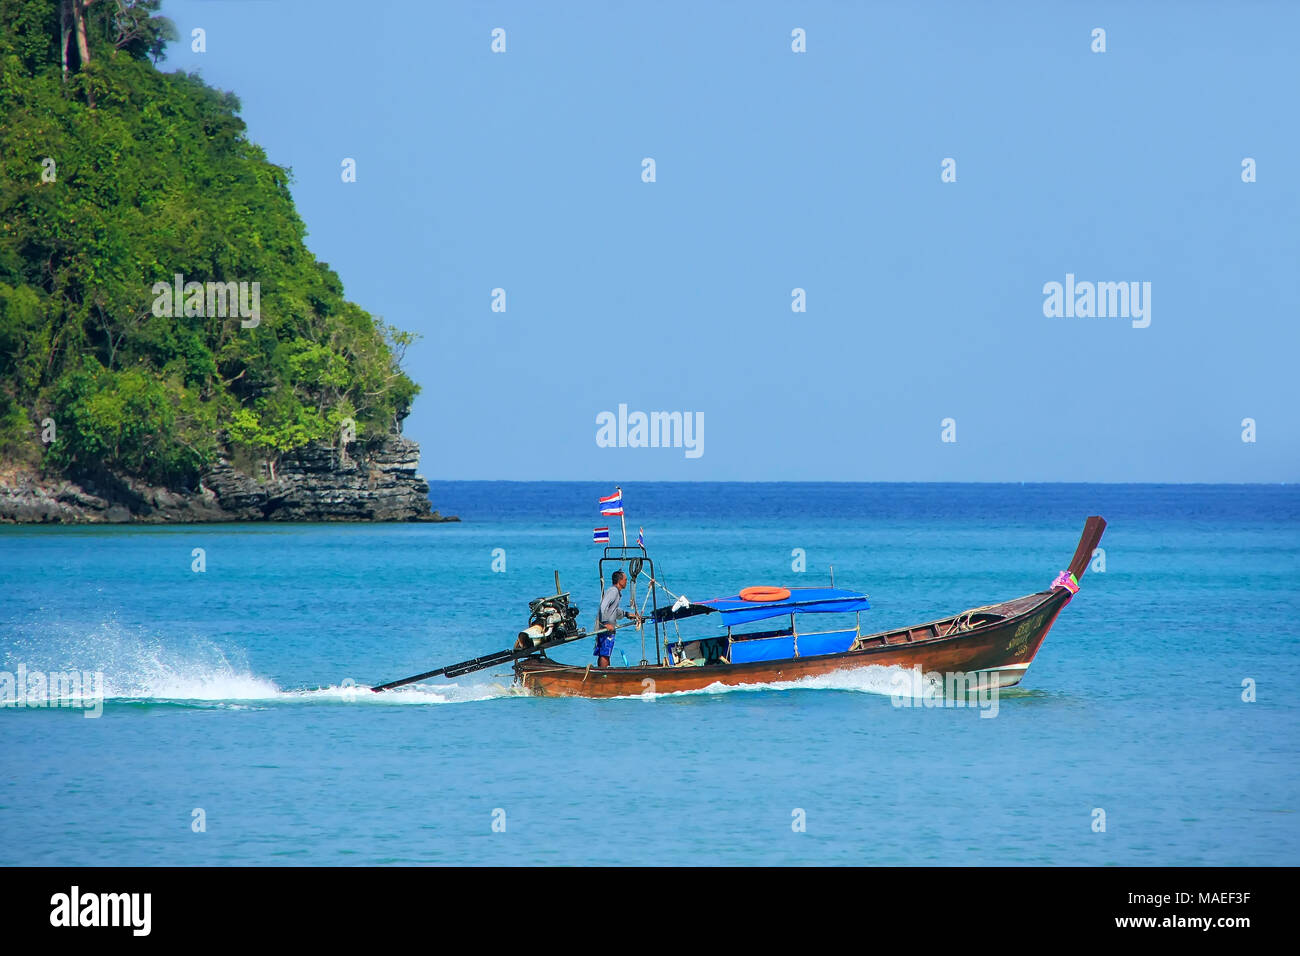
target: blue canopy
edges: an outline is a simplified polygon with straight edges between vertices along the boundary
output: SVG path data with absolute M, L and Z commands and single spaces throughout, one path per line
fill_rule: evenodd
M 739 595 L 712 599 L 693 603 L 692 607 L 718 612 L 722 615 L 722 624 L 727 627 L 789 614 L 808 613 L 849 613 L 869 609 L 868 595 L 845 589 L 808 587 L 790 589 L 790 596 L 780 601 L 760 602 L 742 600 Z

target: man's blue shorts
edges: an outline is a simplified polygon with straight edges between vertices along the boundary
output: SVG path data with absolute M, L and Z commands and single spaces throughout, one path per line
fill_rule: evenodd
M 611 657 L 614 646 L 614 635 L 597 635 L 595 645 L 594 656 L 599 657 Z

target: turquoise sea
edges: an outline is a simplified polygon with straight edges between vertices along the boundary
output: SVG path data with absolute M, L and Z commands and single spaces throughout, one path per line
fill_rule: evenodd
M 894 707 L 885 673 L 860 672 L 799 684 L 605 701 L 532 699 L 511 688 L 508 667 L 376 696 L 363 687 L 506 647 L 526 622 L 527 600 L 551 592 L 556 568 L 589 620 L 599 599 L 592 531 L 606 484 L 434 482 L 432 501 L 463 524 L 114 527 L 0 527 L 0 672 L 102 671 L 106 687 L 101 717 L 70 708 L 0 707 L 0 864 L 1132 864 L 1298 864 L 1300 857 L 1300 490 L 1297 486 L 824 484 L 625 484 L 630 538 L 642 527 L 662 581 L 698 600 L 757 584 L 836 583 L 870 593 L 872 631 L 1042 590 L 1069 561 L 1087 514 L 1106 516 L 1105 572 L 1090 570 L 1019 687 L 1003 692 L 994 720 L 970 708 Z M 639 639 L 623 631 L 613 663 L 640 659 Z M 591 646 L 583 640 L 554 656 L 585 663 Z

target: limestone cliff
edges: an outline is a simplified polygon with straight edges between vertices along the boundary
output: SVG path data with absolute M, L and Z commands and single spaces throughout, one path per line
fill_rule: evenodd
M 271 475 L 253 476 L 241 472 L 223 457 L 203 472 L 196 490 L 176 490 L 150 486 L 136 479 L 108 473 L 74 482 L 19 471 L 0 473 L 0 523 L 166 523 L 244 521 L 458 521 L 430 509 L 427 482 L 416 473 L 420 449 L 415 441 L 392 435 L 368 448 L 355 444 L 343 451 L 327 445 L 310 445 L 285 455 Z

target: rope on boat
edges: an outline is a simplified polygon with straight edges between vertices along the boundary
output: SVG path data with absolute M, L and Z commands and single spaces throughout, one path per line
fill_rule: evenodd
M 643 622 L 637 602 L 636 591 L 636 576 L 633 576 L 630 582 L 631 588 L 631 604 L 633 609 L 637 616 L 636 627 L 641 636 L 642 652 L 642 662 L 646 661 L 645 646 L 645 633 L 643 627 Z M 652 587 L 647 589 L 646 595 L 647 599 L 653 589 L 653 577 L 651 580 Z M 626 659 L 624 654 L 624 661 L 626 667 Z
M 996 605 L 987 605 L 967 610 L 963 612 L 956 617 L 950 625 L 940 636 L 945 637 L 972 629 L 978 625 L 974 624 L 970 621 L 970 617 L 976 613 L 983 611 L 989 610 Z
M 670 590 L 666 585 L 652 577 L 650 578 L 652 585 L 661 588 L 675 600 L 681 597 Z
M 680 596 L 671 591 L 666 585 L 656 579 L 652 575 L 650 578 L 652 588 L 658 587 L 663 589 L 675 601 L 680 599 Z M 671 619 L 674 627 L 674 630 L 679 646 L 683 644 L 677 619 L 675 617 Z M 677 666 L 675 661 L 672 658 L 671 652 L 669 652 L 669 666 Z M 665 641 L 665 650 L 667 650 L 667 641 Z M 649 588 L 647 592 L 647 598 L 649 595 Z

